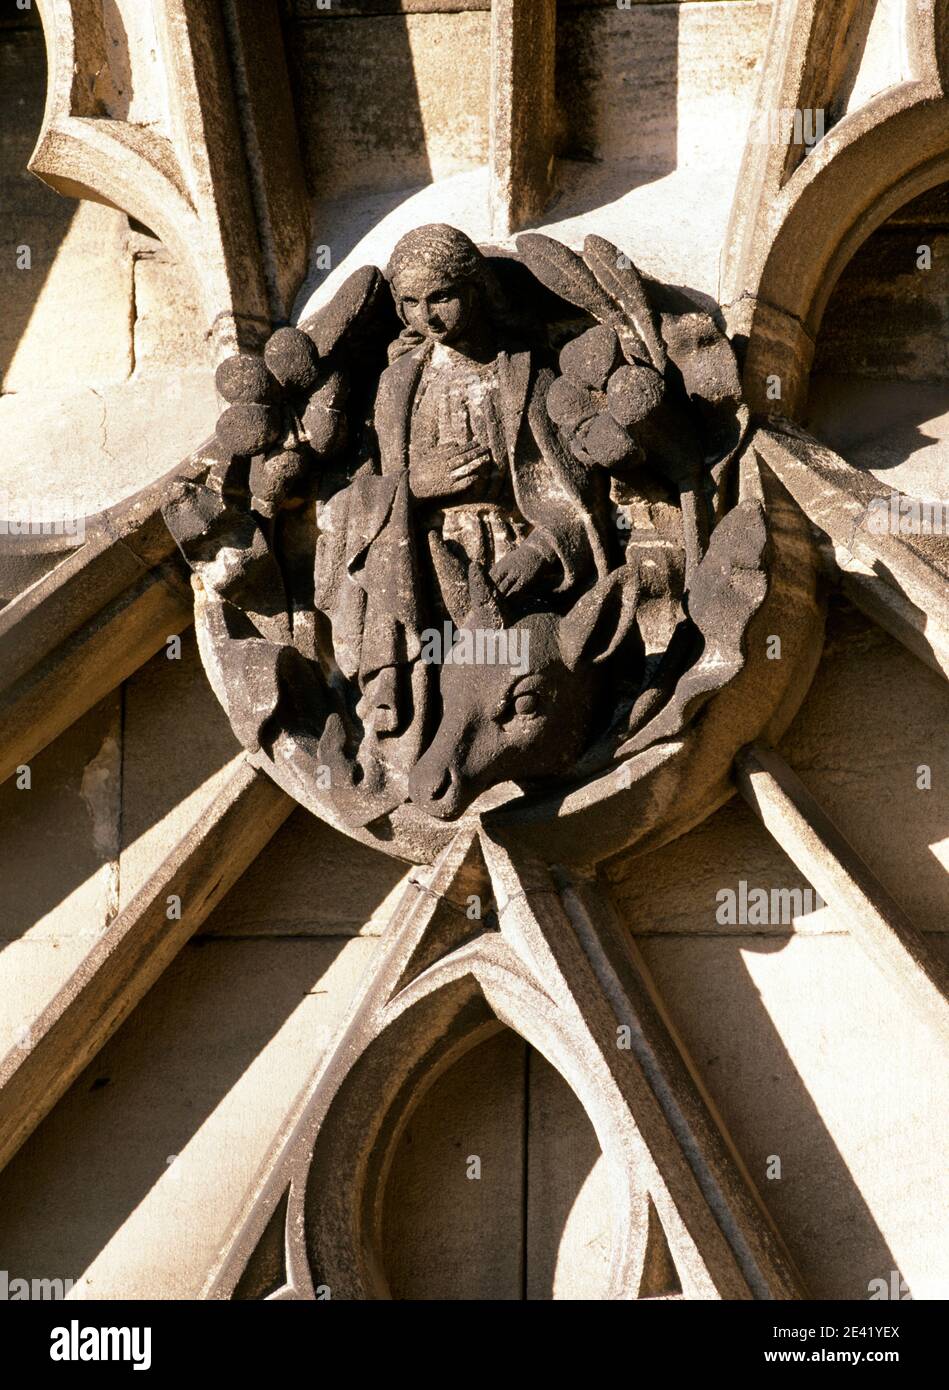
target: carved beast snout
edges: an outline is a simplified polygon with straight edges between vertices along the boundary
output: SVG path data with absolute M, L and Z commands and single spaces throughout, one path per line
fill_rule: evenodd
M 432 745 L 411 773 L 409 779 L 409 794 L 411 801 L 436 819 L 453 819 L 459 815 L 477 794 L 476 790 L 463 784 L 456 767 L 442 757 L 436 745 Z
M 636 571 L 624 567 L 610 573 L 579 599 L 566 615 L 532 614 L 515 625 L 519 663 L 459 665 L 458 649 L 485 619 L 482 607 L 468 616 L 439 675 L 442 717 L 432 741 L 409 776 L 409 794 L 412 802 L 434 818 L 455 819 L 484 789 L 504 781 L 530 782 L 570 771 L 587 740 L 596 691 L 600 688 L 609 664 L 619 663 L 627 679 L 638 680 L 643 666 L 643 642 L 635 620 L 639 591 Z

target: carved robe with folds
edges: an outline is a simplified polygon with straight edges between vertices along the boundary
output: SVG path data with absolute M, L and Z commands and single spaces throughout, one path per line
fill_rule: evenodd
M 494 463 L 492 475 L 474 497 L 464 496 L 457 505 L 427 504 L 411 496 L 409 466 L 419 398 L 434 348 L 429 343 L 400 356 L 381 376 L 372 419 L 379 455 L 320 510 L 317 556 L 317 604 L 331 621 L 335 657 L 344 676 L 357 679 L 362 696 L 358 710 L 366 731 L 362 755 L 386 742 L 385 763 L 406 767 L 421 752 L 433 690 L 430 670 L 419 661 L 422 631 L 442 622 L 447 609 L 429 552 L 428 535 L 433 529 L 469 561 L 489 564 L 512 545 L 531 544 L 545 556 L 542 591 L 549 605 L 566 604 L 607 568 L 605 547 L 597 527 L 593 487 L 584 469 L 568 453 L 545 412 L 545 398 L 553 373 L 536 365 L 528 351 L 500 352 L 493 365 L 491 389 L 483 413 L 484 440 Z M 530 604 L 530 591 L 520 601 Z

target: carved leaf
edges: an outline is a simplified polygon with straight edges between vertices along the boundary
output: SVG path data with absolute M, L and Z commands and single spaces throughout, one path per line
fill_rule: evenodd
M 648 360 L 661 374 L 665 371 L 666 355 L 657 320 L 637 269 L 613 244 L 595 235 L 588 235 L 584 241 L 583 258 L 602 288 L 622 310 L 644 347 Z
M 604 289 L 590 269 L 576 253 L 557 241 L 540 233 L 526 233 L 516 237 L 516 246 L 525 263 L 543 285 L 568 302 L 592 314 L 598 321 L 615 326 L 623 323 L 623 315 L 616 303 Z
M 320 356 L 324 358 L 330 355 L 353 325 L 376 301 L 385 283 L 381 271 L 375 266 L 363 266 L 345 280 L 331 300 L 299 326 L 315 343 Z

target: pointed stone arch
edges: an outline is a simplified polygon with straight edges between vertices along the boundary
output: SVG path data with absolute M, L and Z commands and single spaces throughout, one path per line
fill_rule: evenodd
M 752 407 L 797 418 L 804 406 L 816 338 L 827 301 L 843 269 L 864 240 L 899 207 L 949 177 L 949 106 L 945 84 L 947 6 L 939 2 L 925 9 L 906 6 L 906 44 L 911 77 L 884 90 L 859 107 L 840 116 L 806 154 L 794 145 L 794 134 L 772 143 L 753 136 L 756 128 L 763 132 L 773 112 L 802 110 L 818 103 L 832 111 L 835 97 L 859 57 L 866 26 L 826 27 L 824 8 L 813 0 L 779 0 L 774 11 L 768 57 L 739 177 L 722 263 L 721 294 L 731 332 L 745 342 L 744 390 Z M 775 377 L 780 383 L 780 405 L 767 389 Z

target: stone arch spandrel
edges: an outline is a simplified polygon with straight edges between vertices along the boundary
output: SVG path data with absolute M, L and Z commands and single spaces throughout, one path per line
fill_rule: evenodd
M 791 128 L 786 145 L 768 142 L 761 133 L 772 112 L 797 111 L 819 97 L 833 114 L 834 70 L 843 81 L 839 44 L 814 43 L 817 15 L 810 0 L 775 9 L 770 66 L 765 72 L 738 185 L 722 263 L 722 295 L 731 332 L 746 345 L 744 385 L 751 406 L 797 418 L 803 410 L 816 337 L 826 303 L 841 272 L 860 244 L 899 206 L 944 180 L 949 170 L 949 103 L 945 95 L 947 7 L 943 2 L 925 10 L 906 6 L 906 41 L 911 80 L 896 83 L 838 119 L 788 171 L 788 157 L 795 137 Z M 775 398 L 773 382 L 778 381 L 781 397 Z

